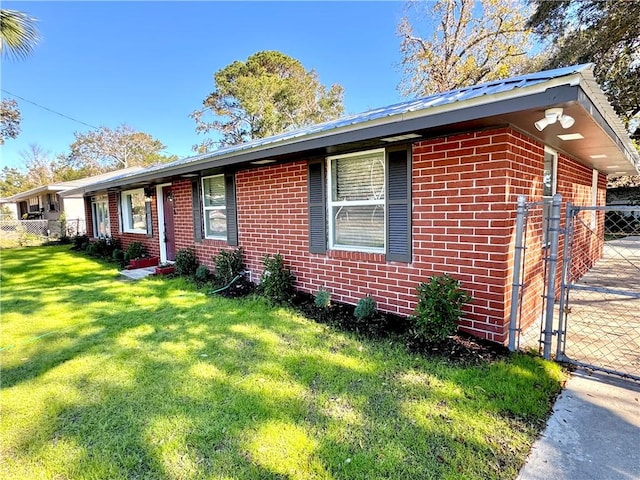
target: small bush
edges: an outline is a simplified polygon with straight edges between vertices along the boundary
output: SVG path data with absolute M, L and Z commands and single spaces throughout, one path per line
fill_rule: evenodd
M 412 333 L 416 340 L 429 343 L 436 343 L 442 341 L 457 331 L 457 320 L 461 317 L 463 305 L 472 299 L 461 287 L 459 281 L 445 274 L 441 276 L 433 276 L 427 283 L 422 283 L 417 287 L 418 297 L 418 303 L 411 319 L 413 323 Z
M 295 277 L 291 272 L 289 267 L 285 265 L 283 257 L 279 253 L 272 256 L 266 254 L 263 258 L 263 264 L 264 268 L 259 288 L 261 294 L 276 303 L 286 303 L 292 296 L 294 289 L 294 285 Z
M 357 304 L 354 310 L 354 315 L 359 322 L 363 322 L 371 319 L 377 312 L 377 307 L 376 302 L 369 294 L 365 297 L 360 299 Z
M 207 266 L 203 265 L 199 265 L 196 270 L 195 273 L 195 280 L 199 283 L 205 283 L 209 281 L 211 277 L 211 273 L 209 268 Z
M 231 251 L 222 250 L 215 256 L 213 257 L 213 261 L 215 269 L 214 276 L 214 286 L 221 287 L 228 285 L 238 276 L 242 276 L 245 270 L 244 261 L 244 252 L 241 247 Z
M 129 244 L 125 251 L 124 257 L 126 263 L 132 260 L 141 258 L 145 257 L 148 253 L 146 246 L 140 242 L 133 242 Z
M 319 308 L 325 310 L 329 308 L 331 304 L 331 293 L 326 290 L 322 289 L 316 293 L 314 301 L 314 305 Z
M 89 243 L 84 250 L 89 255 L 93 257 L 97 257 L 98 255 L 99 246 L 95 243 Z
M 80 251 L 85 250 L 90 241 L 88 236 L 83 234 L 84 235 L 77 235 L 73 237 L 72 242 L 72 250 L 75 250 Z
M 192 248 L 181 249 L 176 252 L 175 264 L 175 268 L 176 274 L 184 276 L 194 276 L 199 265 L 199 263 L 196 256 L 195 249 L 191 247 Z
M 63 245 L 71 244 L 72 242 L 72 238 L 66 235 L 62 236 L 58 239 L 58 244 Z
M 118 264 L 118 265 L 123 266 L 125 265 L 125 253 L 121 248 L 117 248 L 113 250 L 112 255 L 112 260 Z

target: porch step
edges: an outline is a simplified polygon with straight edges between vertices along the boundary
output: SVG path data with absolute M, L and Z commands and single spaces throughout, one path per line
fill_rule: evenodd
M 137 280 L 148 277 L 147 276 L 155 274 L 155 266 L 151 266 L 153 267 L 148 267 L 136 269 L 123 270 L 119 272 L 121 275 L 133 280 Z

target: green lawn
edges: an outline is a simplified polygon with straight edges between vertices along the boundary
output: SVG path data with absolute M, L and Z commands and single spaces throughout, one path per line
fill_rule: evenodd
M 558 365 L 520 354 L 495 364 L 464 368 L 410 354 L 401 345 L 359 339 L 306 319 L 286 309 L 270 307 L 259 298 L 240 301 L 209 297 L 183 280 L 150 279 L 132 283 L 118 279 L 116 269 L 71 252 L 67 246 L 26 248 L 1 251 L 1 302 L 0 478 L 23 479 L 200 479 L 346 479 L 515 478 L 564 377 Z

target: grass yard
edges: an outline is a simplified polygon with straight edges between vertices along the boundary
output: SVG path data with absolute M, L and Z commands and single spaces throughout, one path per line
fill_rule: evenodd
M 118 279 L 116 269 L 74 253 L 67 246 L 26 248 L 1 251 L 1 302 L 0 478 L 23 479 L 412 479 L 515 478 L 564 378 L 558 365 L 521 354 L 489 365 L 462 367 L 410 354 L 401 345 L 360 339 L 306 319 L 284 308 L 273 308 L 260 299 L 237 300 L 209 297 L 184 280 L 149 279 L 133 283 Z

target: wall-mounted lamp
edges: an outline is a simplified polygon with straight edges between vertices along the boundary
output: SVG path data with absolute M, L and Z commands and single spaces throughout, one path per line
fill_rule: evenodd
M 551 108 L 545 110 L 545 117 L 538 121 L 534 123 L 535 127 L 540 131 L 544 130 L 548 125 L 556 123 L 557 120 L 565 130 L 574 125 L 575 119 L 569 115 L 563 114 L 563 108 Z

